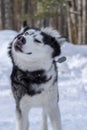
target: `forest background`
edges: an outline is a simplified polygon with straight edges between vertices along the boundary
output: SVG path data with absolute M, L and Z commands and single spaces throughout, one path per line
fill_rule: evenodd
M 81 44 L 79 45 L 87 44 L 87 0 L 0 0 L 0 30 L 6 29 L 15 30 L 19 31 L 22 23 L 25 19 L 28 22 L 29 26 L 42 27 L 43 27 L 51 26 L 56 29 L 71 42 L 75 44 Z

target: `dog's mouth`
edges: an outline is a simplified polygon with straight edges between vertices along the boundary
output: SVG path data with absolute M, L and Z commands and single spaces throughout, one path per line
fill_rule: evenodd
M 31 52 L 26 52 L 28 53 L 24 52 L 23 52 L 22 48 L 22 44 L 21 41 L 17 41 L 14 46 L 15 50 L 19 52 L 21 52 L 25 54 L 30 55 L 33 53 Z
M 16 40 L 15 44 L 14 45 L 16 51 L 24 52 L 22 50 L 22 47 L 25 43 L 26 45 L 26 40 L 23 36 L 19 35 Z
M 15 51 L 19 52 L 29 55 L 33 54 L 31 53 L 33 52 L 27 52 L 23 50 L 23 47 L 26 43 L 26 39 L 22 36 L 18 36 L 14 44 Z
M 22 45 L 21 41 L 16 41 L 14 47 L 16 51 L 24 52 L 22 50 Z
M 24 53 L 30 55 L 33 53 L 31 52 L 27 52 L 29 53 Z

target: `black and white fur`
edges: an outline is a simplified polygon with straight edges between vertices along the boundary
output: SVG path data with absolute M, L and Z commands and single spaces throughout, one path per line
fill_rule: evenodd
M 28 118 L 28 113 L 32 107 L 42 107 L 43 109 L 43 120 L 41 130 L 47 130 L 47 115 L 49 116 L 52 124 L 53 130 L 61 130 L 61 124 L 60 113 L 58 104 L 58 100 L 59 94 L 58 95 L 57 77 L 58 79 L 57 73 L 57 69 L 55 60 L 54 60 L 56 56 L 60 55 L 61 51 L 60 47 L 62 43 L 64 40 L 57 31 L 52 29 L 53 28 L 44 28 L 42 29 L 30 28 L 26 26 L 26 27 L 22 29 L 20 33 L 16 36 L 10 45 L 9 50 L 9 54 L 12 60 L 13 66 L 11 77 L 12 90 L 16 103 L 16 120 L 17 118 L 16 130 L 28 130 L 29 125 Z

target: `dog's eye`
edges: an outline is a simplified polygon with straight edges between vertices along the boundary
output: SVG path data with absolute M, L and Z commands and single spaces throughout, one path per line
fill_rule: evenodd
M 25 35 L 29 35 L 29 33 L 27 32 L 25 32 Z
M 40 43 L 42 42 L 37 39 L 34 39 L 35 42 Z

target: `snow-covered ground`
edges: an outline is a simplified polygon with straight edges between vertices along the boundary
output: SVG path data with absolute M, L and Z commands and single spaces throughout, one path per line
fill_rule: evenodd
M 59 83 L 60 103 L 59 102 L 61 112 L 62 124 L 63 130 L 87 130 L 87 46 L 76 46 L 71 44 L 65 43 L 65 44 L 62 48 L 62 55 L 63 55 L 67 57 L 67 61 L 63 63 L 59 64 L 58 62 L 59 72 Z M 11 62 L 7 54 L 7 49 L 8 45 L 16 34 L 16 32 L 12 31 L 8 31 L 4 30 L 6 31 L 0 31 L 0 130 L 7 130 L 5 129 L 11 130 L 15 130 L 15 103 L 13 98 L 12 95 L 10 87 L 10 82 L 9 78 L 11 71 Z M 30 118 L 31 125 L 30 126 L 30 130 L 37 130 L 40 128 L 41 114 L 41 110 L 39 109 L 34 109 L 31 111 Z

